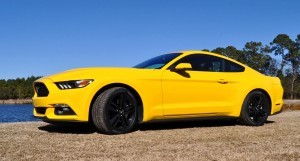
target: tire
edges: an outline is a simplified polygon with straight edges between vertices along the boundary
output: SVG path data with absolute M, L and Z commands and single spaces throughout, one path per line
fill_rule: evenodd
M 99 95 L 95 101 L 92 107 L 92 119 L 94 124 L 96 128 L 100 133 L 107 134 L 121 134 L 129 132 L 133 129 L 136 124 L 137 120 L 137 102 L 134 96 L 130 91 L 125 88 L 121 87 L 115 87 L 108 89 Z
M 270 103 L 266 94 L 261 91 L 257 90 L 250 92 L 246 97 L 243 103 L 241 112 L 240 117 L 240 122 L 248 126 L 262 126 L 265 122 L 267 119 L 270 112 Z

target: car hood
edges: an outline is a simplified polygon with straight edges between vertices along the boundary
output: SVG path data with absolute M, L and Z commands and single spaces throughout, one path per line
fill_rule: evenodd
M 94 79 L 100 77 L 104 78 L 113 77 L 121 77 L 133 75 L 137 75 L 136 74 L 132 74 L 142 70 L 144 69 L 130 68 L 114 68 L 96 67 L 92 67 L 90 68 L 81 68 L 69 70 L 58 73 L 41 78 L 44 79 L 50 79 L 55 82 L 60 81 L 76 80 L 85 79 Z

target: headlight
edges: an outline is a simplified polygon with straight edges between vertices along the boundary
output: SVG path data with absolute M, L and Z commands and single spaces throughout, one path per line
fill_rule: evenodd
M 63 90 L 66 89 L 82 88 L 87 86 L 88 85 L 94 81 L 90 79 L 86 79 L 88 80 L 75 80 L 69 81 L 55 82 L 55 83 L 58 88 Z

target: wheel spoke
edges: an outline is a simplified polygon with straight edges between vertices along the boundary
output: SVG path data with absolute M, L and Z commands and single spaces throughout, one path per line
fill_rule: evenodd
M 264 102 L 264 97 L 262 96 L 260 96 L 258 102 L 257 106 L 258 104 L 258 106 L 262 106 Z
M 129 109 L 131 110 L 124 111 L 125 114 L 130 115 L 130 114 L 134 113 L 134 109 Z
M 124 113 L 128 115 L 134 112 L 134 110 L 133 106 L 129 105 L 128 106 L 124 108 Z
M 121 120 L 123 128 L 127 126 L 128 126 L 128 121 L 125 117 L 124 114 L 122 117 L 121 115 Z
M 110 121 L 113 127 L 117 127 L 116 126 L 118 123 L 120 119 L 120 116 L 119 115 L 115 115 Z
M 114 107 L 114 108 L 118 108 L 118 105 L 114 102 L 110 102 L 110 105 Z
M 265 116 L 267 112 L 263 109 L 259 109 L 258 112 L 259 116 L 264 117 Z
M 111 111 L 115 113 L 119 112 L 117 111 L 118 107 L 118 105 L 113 102 L 111 102 L 110 105 L 109 111 Z
M 254 107 L 258 105 L 259 99 L 258 101 L 257 96 L 254 96 L 252 102 L 253 100 L 253 105 Z
M 110 122 L 113 124 L 115 122 L 118 117 L 118 115 L 115 115 L 110 118 Z
M 253 109 L 250 109 L 248 110 L 250 118 L 252 115 L 253 117 L 254 112 L 255 113 Z
M 256 122 L 258 121 L 258 117 L 259 117 L 257 112 L 256 111 L 253 117 L 253 121 Z
M 120 108 L 124 108 L 125 107 L 126 99 L 126 95 L 125 94 L 121 94 L 120 97 L 119 104 Z

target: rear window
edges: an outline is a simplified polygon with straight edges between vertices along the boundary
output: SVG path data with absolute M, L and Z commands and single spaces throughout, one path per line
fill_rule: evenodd
M 233 62 L 226 60 L 225 61 L 225 72 L 244 72 L 245 68 L 242 66 Z

